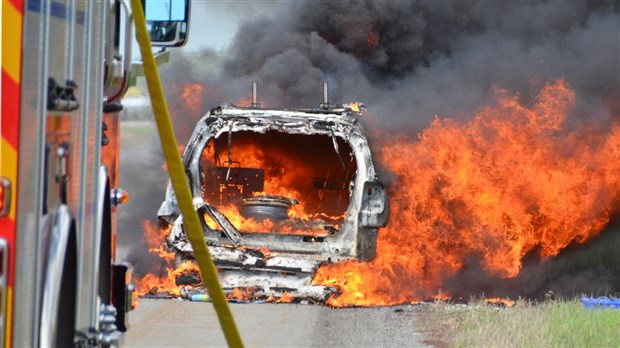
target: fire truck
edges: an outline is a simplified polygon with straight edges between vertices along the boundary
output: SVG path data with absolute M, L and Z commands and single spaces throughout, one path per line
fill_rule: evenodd
M 131 267 L 115 257 L 116 207 L 129 196 L 118 187 L 120 114 L 123 108 L 121 101 L 132 79 L 132 52 L 133 26 L 132 9 L 128 0 L 85 1 L 26 0 L 3 0 L 1 7 L 1 71 L 0 164 L 0 346 L 23 347 L 115 346 L 122 343 L 122 334 L 128 327 L 127 312 L 135 306 L 131 280 Z M 189 0 L 142 0 L 153 46 L 163 46 L 156 55 L 167 55 L 166 46 L 183 46 L 188 34 L 190 6 Z

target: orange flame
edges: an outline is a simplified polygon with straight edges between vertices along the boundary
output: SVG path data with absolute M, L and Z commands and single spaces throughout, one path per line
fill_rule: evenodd
M 205 110 L 202 110 L 202 95 L 204 90 L 202 85 L 198 83 L 191 83 L 183 86 L 181 93 L 182 100 L 184 101 L 184 109 L 193 113 L 200 115 Z
M 252 93 L 248 93 L 248 94 L 236 100 L 233 104 L 234 105 L 238 107 L 244 108 L 249 107 L 253 107 L 253 97 Z M 258 107 L 264 108 L 268 107 L 264 100 L 261 100 L 259 97 L 257 100 Z
M 243 300 L 250 300 L 254 299 L 254 288 L 249 287 L 247 288 L 233 288 L 232 292 L 228 294 L 227 298 L 230 300 L 230 299 Z
M 282 154 L 277 148 L 270 148 L 266 149 L 251 141 L 247 142 L 242 135 L 234 135 L 233 146 L 238 142 L 242 144 L 232 150 L 232 159 L 242 159 L 242 163 L 235 162 L 231 167 L 258 168 L 262 169 L 265 174 L 262 192 L 252 192 L 251 196 L 278 196 L 293 199 L 301 199 L 298 203 L 291 206 L 288 211 L 288 219 L 284 221 L 274 221 L 267 219 L 258 221 L 250 217 L 246 217 L 241 214 L 238 200 L 232 203 L 219 205 L 218 208 L 238 230 L 250 233 L 270 233 L 316 235 L 329 235 L 331 231 L 326 231 L 325 224 L 337 228 L 344 219 L 349 198 L 347 187 L 338 192 L 339 196 L 334 201 L 329 203 L 331 208 L 327 210 L 324 190 L 311 186 L 315 177 L 323 175 L 329 176 L 329 169 L 317 169 L 305 161 L 307 153 L 298 154 L 294 156 Z M 243 193 L 244 188 L 242 184 L 226 184 L 220 173 L 207 172 L 206 180 L 221 181 L 214 187 L 219 187 L 219 197 L 223 197 L 227 189 L 234 188 L 233 192 Z M 201 166 L 209 171 L 215 167 L 215 147 L 211 142 L 202 152 Z M 205 215 L 205 221 L 210 228 L 218 228 L 217 224 Z M 204 197 L 212 204 L 218 204 L 212 201 L 212 197 Z M 339 162 L 336 170 L 341 170 Z
M 171 226 L 164 228 L 159 227 L 149 221 L 143 223 L 145 238 L 149 246 L 149 253 L 159 256 L 165 262 L 164 269 L 160 270 L 160 276 L 153 273 L 147 274 L 136 282 L 136 287 L 140 296 L 146 295 L 151 292 L 163 292 L 165 291 L 177 296 L 180 294 L 175 283 L 176 276 L 183 271 L 176 271 L 172 266 L 176 253 L 166 250 L 165 241 L 166 236 L 170 232 Z M 184 265 L 182 266 L 189 267 Z
M 516 301 L 505 298 L 501 298 L 497 297 L 496 298 L 492 298 L 484 299 L 484 302 L 488 304 L 499 305 L 501 305 L 505 307 L 513 307 L 516 303 Z
M 274 301 L 277 303 L 289 303 L 293 301 L 294 300 L 293 296 L 289 293 L 287 292 L 283 292 L 281 296 L 276 300 Z
M 380 159 L 398 176 L 390 191 L 392 218 L 388 227 L 379 232 L 376 260 L 368 263 L 349 262 L 320 267 L 312 283 L 339 287 L 343 294 L 328 301 L 332 306 L 365 305 L 392 305 L 428 297 L 441 287 L 444 278 L 457 274 L 470 257 L 477 258 L 486 272 L 503 277 L 515 277 L 519 272 L 526 253 L 535 253 L 543 260 L 555 256 L 572 242 L 583 243 L 600 232 L 610 219 L 620 196 L 620 125 L 614 123 L 608 134 L 597 135 L 587 130 L 571 131 L 563 129 L 567 113 L 574 107 L 575 95 L 564 80 L 544 86 L 532 108 L 521 104 L 517 97 L 496 89 L 496 105 L 482 107 L 468 122 L 436 118 L 415 143 L 405 138 L 390 138 L 381 150 Z
M 287 220 L 279 222 L 266 219 L 258 221 L 250 217 L 245 217 L 241 214 L 236 206 L 231 204 L 218 209 L 224 214 L 235 228 L 246 233 L 272 233 L 302 235 L 306 235 L 325 236 L 329 234 L 323 227 L 319 226 L 312 228 L 305 227 L 301 228 L 296 222 L 301 220 L 306 221 L 313 220 L 320 221 L 316 214 L 310 215 L 304 213 L 301 217 L 298 211 L 294 210 L 289 211 L 289 217 L 293 218 L 300 216 L 299 220 Z M 205 213 L 204 217 L 205 223 L 212 229 L 218 229 L 219 225 Z
M 350 110 L 359 114 L 362 115 L 365 109 L 364 104 L 360 102 L 351 102 L 347 104 L 344 106 L 350 109 Z
M 170 233 L 171 226 L 163 227 L 159 227 L 149 221 L 144 221 L 143 226 L 145 238 L 149 246 L 149 252 L 153 254 L 157 255 L 166 261 L 170 262 L 174 260 L 175 254 L 166 250 L 165 245 L 165 240 L 166 236 Z

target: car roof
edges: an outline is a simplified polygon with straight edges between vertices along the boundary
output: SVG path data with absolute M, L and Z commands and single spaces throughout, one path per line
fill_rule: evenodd
M 208 113 L 209 117 L 222 118 L 269 118 L 273 121 L 280 119 L 288 121 L 298 120 L 331 121 L 336 121 L 343 123 L 357 124 L 360 116 L 362 113 L 354 111 L 349 107 L 341 105 L 336 105 L 314 109 L 272 109 L 252 107 L 238 107 L 230 104 L 219 106 L 213 109 Z

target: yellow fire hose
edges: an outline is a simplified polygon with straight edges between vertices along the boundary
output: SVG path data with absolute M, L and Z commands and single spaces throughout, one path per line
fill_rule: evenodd
M 186 233 L 194 251 L 194 256 L 198 264 L 203 281 L 207 289 L 219 319 L 220 324 L 229 347 L 243 347 L 243 344 L 224 294 L 218 279 L 216 269 L 207 247 L 198 215 L 192 204 L 192 197 L 179 152 L 156 64 L 152 52 L 151 43 L 146 28 L 146 23 L 143 8 L 140 0 L 131 0 L 137 40 L 139 44 L 150 98 L 158 130 L 172 185 L 179 204 Z

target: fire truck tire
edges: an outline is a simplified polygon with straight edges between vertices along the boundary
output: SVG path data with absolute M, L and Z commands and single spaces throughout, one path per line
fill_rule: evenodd
M 62 273 L 60 294 L 58 308 L 56 342 L 55 347 L 72 347 L 74 343 L 76 310 L 77 288 L 77 239 L 73 223 L 72 228 L 70 233 L 65 256 L 63 269 Z
M 66 347 L 73 346 L 76 324 L 78 263 L 76 225 L 68 206 L 62 205 L 57 208 L 55 215 L 48 246 L 43 289 L 43 295 L 41 312 L 39 346 Z
M 111 303 L 111 271 L 112 249 L 112 230 L 111 221 L 112 217 L 111 210 L 111 193 L 109 180 L 107 181 L 102 204 L 103 208 L 99 260 L 99 288 L 98 293 L 102 303 L 106 304 L 106 305 Z

